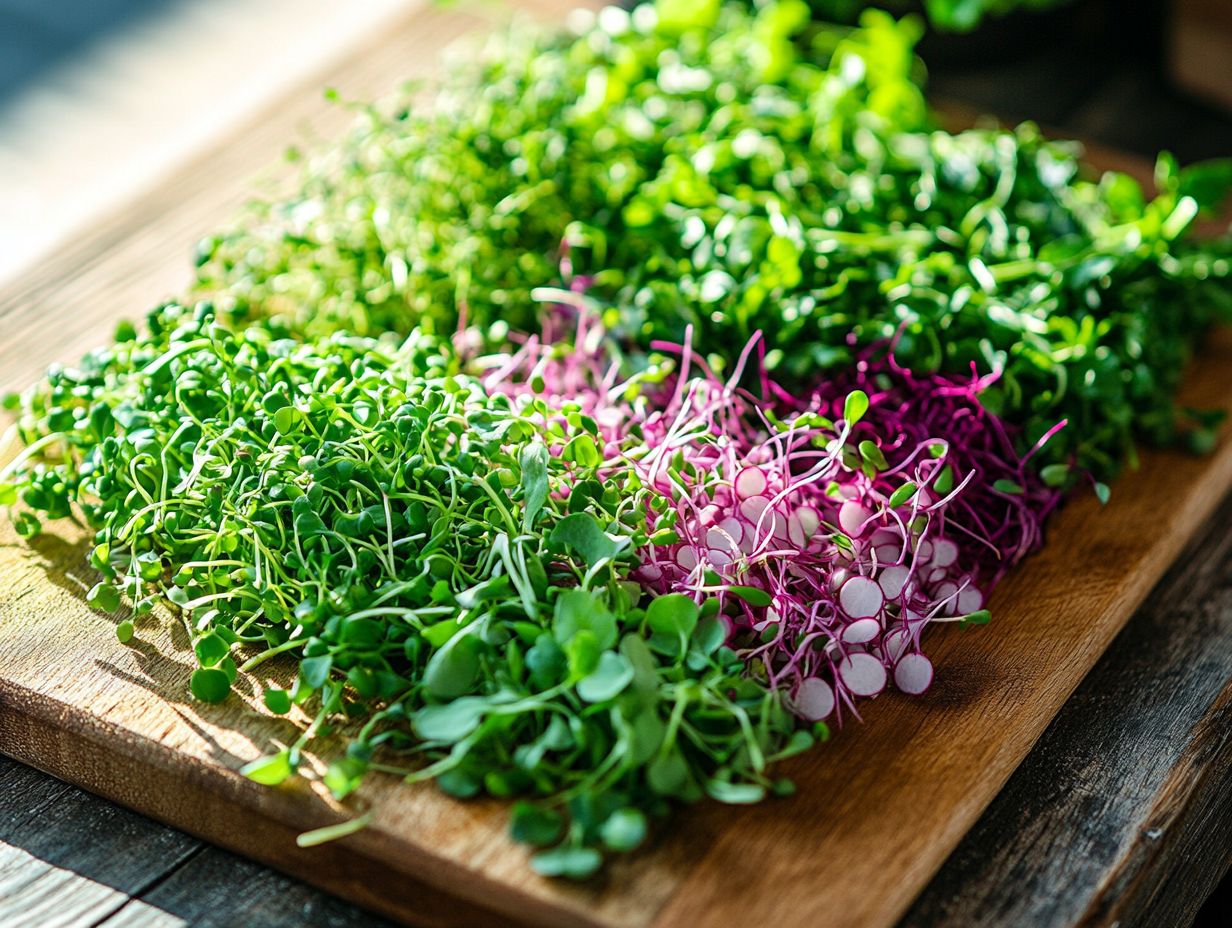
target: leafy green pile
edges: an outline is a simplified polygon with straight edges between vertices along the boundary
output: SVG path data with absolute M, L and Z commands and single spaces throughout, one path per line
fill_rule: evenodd
M 862 11 L 871 7 L 885 9 L 898 13 L 914 12 L 922 9 L 932 27 L 943 32 L 969 32 L 988 19 L 1001 17 L 1019 11 L 1035 11 L 1048 10 L 1064 5 L 1072 0 L 872 0 L 807 0 L 814 16 L 836 22 L 854 22 Z
M 544 848 L 534 862 L 546 874 L 586 877 L 609 851 L 632 849 L 671 800 L 753 801 L 788 788 L 768 766 L 815 740 L 788 709 L 817 720 L 895 684 L 920 694 L 933 678 L 918 639 L 930 620 L 986 621 L 983 583 L 967 542 L 1014 562 L 1038 543 L 1040 520 L 1084 473 L 1106 479 L 1133 453 L 1135 440 L 1210 442 L 1210 418 L 1178 409 L 1173 396 L 1193 343 L 1211 321 L 1232 314 L 1232 246 L 1186 241 L 1193 220 L 1227 193 L 1232 165 L 1158 166 L 1154 199 L 1121 173 L 1085 180 L 1073 145 L 1046 141 L 1033 127 L 946 133 L 929 120 L 912 51 L 917 27 L 870 12 L 859 29 L 813 28 L 800 0 L 745 5 L 661 0 L 657 5 L 581 15 L 571 36 L 514 33 L 455 70 L 430 106 L 366 111 L 355 135 L 309 168 L 300 192 L 203 245 L 197 291 L 214 302 L 163 305 L 74 368 L 55 368 L 17 403 L 23 452 L 0 474 L 0 500 L 24 536 L 80 511 L 95 534 L 93 606 L 134 609 L 116 628 L 123 642 L 161 601 L 174 603 L 195 645 L 191 692 L 206 703 L 224 699 L 241 673 L 277 656 L 295 662 L 295 683 L 263 694 L 275 714 L 301 707 L 313 720 L 294 745 L 245 768 L 251 778 L 274 785 L 295 774 L 308 741 L 341 720 L 348 747 L 324 776 L 335 797 L 347 797 L 371 769 L 436 781 L 452 795 L 516 796 L 514 836 Z M 767 663 L 735 652 L 754 632 L 785 657 L 794 692 L 766 685 Z M 577 344 L 559 340 L 561 318 L 578 325 Z M 541 299 L 564 304 L 542 328 Z M 471 350 L 484 343 L 506 353 L 477 361 Z
M 1166 443 L 1181 432 L 1173 395 L 1192 341 L 1216 315 L 1232 312 L 1228 251 L 1181 242 L 1199 209 L 1219 202 L 1231 173 L 1225 164 L 1179 170 L 1161 158 L 1154 200 L 1125 174 L 1085 181 L 1074 145 L 1047 141 L 1032 127 L 950 133 L 932 129 L 911 50 L 916 27 L 873 11 L 856 31 L 824 27 L 800 44 L 808 13 L 800 2 L 766 3 L 752 16 L 739 4 L 663 2 L 631 12 L 608 8 L 569 36 L 515 33 L 451 73 L 434 104 L 367 113 L 348 143 L 311 169 L 298 196 L 265 206 L 259 220 L 205 243 L 199 281 L 230 314 L 277 314 L 313 331 L 342 326 L 363 333 L 425 324 L 448 333 L 462 316 L 474 323 L 536 329 L 533 287 L 558 280 L 562 246 L 574 273 L 590 279 L 590 294 L 612 305 L 608 325 L 633 345 L 681 338 L 689 325 L 705 349 L 741 344 L 758 330 L 769 338 L 769 367 L 798 382 L 849 364 L 857 346 L 899 337 L 896 359 L 918 373 L 1002 370 L 1002 384 L 985 399 L 1023 431 L 1024 451 L 1061 418 L 1073 424 L 1036 459 L 1039 466 L 1074 463 L 1106 480 L 1132 452 L 1135 436 Z
M 297 659 L 298 673 L 290 690 L 267 689 L 264 704 L 278 714 L 302 705 L 316 717 L 293 747 L 249 765 L 249 776 L 272 785 L 295 773 L 302 748 L 332 719 L 351 718 L 349 749 L 330 766 L 324 781 L 338 799 L 354 791 L 370 767 L 435 780 L 451 795 L 530 796 L 547 802 L 515 806 L 513 832 L 518 839 L 553 847 L 534 858 L 541 873 L 582 877 L 599 867 L 602 850 L 630 851 L 671 799 L 752 802 L 785 787 L 766 773 L 771 761 L 812 744 L 775 691 L 747 677 L 712 601 L 670 595 L 649 599 L 627 577 L 647 544 L 647 515 L 667 506 L 629 470 L 601 479 L 596 425 L 571 402 L 550 409 L 541 399 L 491 395 L 429 338 L 375 340 L 340 334 L 304 343 L 261 326 L 235 332 L 217 324 L 212 309 L 167 305 L 150 314 L 142 337 L 127 326 L 114 346 L 91 353 L 77 369 L 57 369 L 26 395 L 19 427 L 27 451 L 0 476 L 0 505 L 24 504 L 14 518 L 25 535 L 79 507 L 96 533 L 91 562 L 103 575 L 88 601 L 112 611 L 126 598 L 138 618 L 166 599 L 179 608 L 201 666 L 192 674 L 191 692 L 208 703 L 223 699 L 241 671 L 281 654 Z M 117 627 L 122 641 L 135 634 L 131 618 Z

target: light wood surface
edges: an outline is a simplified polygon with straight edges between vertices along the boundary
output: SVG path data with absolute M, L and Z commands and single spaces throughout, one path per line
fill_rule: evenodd
M 1112 504 L 1103 511 L 1091 497 L 1076 500 L 1050 525 L 1050 545 L 1005 584 L 994 601 L 995 622 L 986 629 L 937 631 L 930 641 L 939 679 L 925 700 L 886 695 L 868 707 L 865 721 L 788 767 L 801 789 L 795 797 L 744 810 L 707 804 L 684 812 L 656 834 L 652 846 L 584 887 L 543 880 L 529 873 L 526 852 L 506 839 L 504 803 L 455 803 L 428 786 L 410 787 L 388 780 L 368 783 L 355 804 L 340 809 L 315 784 L 272 790 L 245 781 L 234 770 L 294 734 L 294 722 L 263 715 L 249 685 L 222 707 L 201 706 L 186 694 L 192 654 L 176 623 L 146 619 L 127 648 L 114 639 L 112 620 L 91 612 L 81 600 L 87 580 L 80 537 L 50 534 L 27 546 L 0 529 L 0 750 L 181 828 L 289 871 L 370 907 L 421 925 L 507 924 L 610 926 L 769 924 L 879 927 L 893 925 L 983 810 L 1178 551 L 1232 485 L 1232 444 L 1208 459 L 1148 454 L 1140 471 L 1118 482 Z M 307 92 L 278 107 L 0 294 L 0 388 L 23 385 L 51 360 L 71 360 L 106 335 L 113 321 L 182 286 L 190 242 L 235 210 L 258 166 L 269 163 L 307 121 L 324 135 L 338 130 L 346 115 L 323 111 L 317 92 Z M 429 9 L 387 33 L 373 49 L 320 81 L 364 97 L 431 65 L 436 50 L 475 21 Z M 1232 338 L 1214 338 L 1190 378 L 1190 400 L 1198 405 L 1232 407 Z M 335 844 L 300 851 L 295 834 L 368 808 L 375 814 L 373 827 Z

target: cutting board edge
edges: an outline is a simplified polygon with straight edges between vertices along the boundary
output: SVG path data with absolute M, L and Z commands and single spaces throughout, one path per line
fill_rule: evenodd
M 944 828 L 909 865 L 910 878 L 898 878 L 881 897 L 874 911 L 864 910 L 853 918 L 842 912 L 824 928 L 868 928 L 871 924 L 888 928 L 897 925 L 910 907 L 1051 724 L 1063 706 L 1205 524 L 1232 493 L 1232 417 L 1222 426 L 1215 451 L 1204 457 L 1199 477 L 1180 511 L 1174 514 L 1175 524 L 1187 527 L 1161 531 L 1145 567 L 1129 575 L 1130 581 L 1121 585 L 1114 600 L 1103 609 L 1091 650 L 1061 685 L 1047 692 L 1049 696 L 1021 742 L 1000 741 L 976 789 L 968 789 Z M 650 922 L 649 928 L 673 928 L 685 924 L 699 928 L 717 928 L 724 923 L 720 914 L 705 905 L 690 905 L 691 901 L 704 894 L 698 870 L 677 886 Z M 1208 366 L 1222 363 L 1232 345 L 1232 325 L 1214 325 L 1197 357 L 1191 359 L 1180 398 L 1197 386 L 1198 374 L 1209 374 Z M 1017 567 L 991 600 L 990 607 L 995 613 L 1000 604 L 1016 595 L 1015 577 L 1030 570 L 1038 552 Z M 1045 537 L 1045 545 L 1056 545 L 1058 533 L 1055 513 L 1050 530 Z M 1092 507 L 1094 499 L 1072 500 L 1065 502 L 1068 509 L 1079 503 Z M 1146 448 L 1144 456 L 1169 453 Z M 778 918 L 778 925 L 786 928 L 795 923 Z M 1100 518 L 1103 511 L 1095 509 L 1091 517 Z M 1078 526 L 1065 525 L 1071 536 Z
M 257 861 L 415 928 L 456 928 L 479 925 L 492 928 L 613 928 L 613 924 L 591 918 L 583 910 L 550 903 L 421 848 L 421 856 L 398 867 L 392 854 L 365 852 L 363 835 L 300 849 L 294 839 L 305 830 L 304 814 L 318 818 L 312 828 L 336 823 L 349 817 L 320 818 L 321 804 L 314 800 L 295 805 L 296 815 L 278 816 L 270 787 L 260 786 L 224 765 L 195 761 L 151 739 L 136 736 L 100 717 L 0 680 L 0 753 L 217 846 Z M 169 798 L 192 799 L 192 815 Z M 396 894 L 368 889 L 391 883 L 401 890 Z M 113 751 L 115 737 L 124 741 L 131 750 Z M 142 779 L 142 789 L 134 789 L 134 764 Z M 186 780 L 199 786 L 190 792 L 182 789 Z M 403 898 L 427 904 L 397 904 Z M 471 889 L 461 894 L 456 889 L 469 883 Z M 295 798 L 283 795 L 289 810 Z

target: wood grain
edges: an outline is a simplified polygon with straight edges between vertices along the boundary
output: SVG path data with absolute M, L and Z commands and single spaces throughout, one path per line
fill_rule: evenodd
M 507 841 L 502 803 L 455 803 L 431 789 L 377 780 L 357 801 L 374 813 L 374 826 L 344 841 L 305 851 L 294 846 L 296 832 L 351 816 L 313 782 L 276 790 L 260 788 L 234 772 L 243 762 L 294 736 L 296 722 L 264 715 L 251 685 L 222 707 L 201 706 L 186 695 L 192 655 L 180 625 L 161 616 L 140 622 L 138 640 L 125 648 L 114 639 L 112 622 L 83 606 L 82 538 L 46 536 L 31 547 L 0 531 L 0 575 L 7 591 L 0 608 L 0 746 L 5 752 L 204 838 L 304 876 L 359 903 L 421 925 L 512 924 L 576 926 L 723 925 L 755 919 L 792 925 L 889 926 L 899 917 L 985 807 L 1177 552 L 1232 484 L 1232 445 L 1225 441 L 1214 457 L 1147 456 L 1142 470 L 1123 479 L 1107 511 L 1088 498 L 1072 502 L 1051 527 L 1051 545 L 1004 586 L 994 602 L 997 623 L 983 631 L 947 629 L 932 636 L 939 681 L 925 701 L 888 695 L 869 707 L 866 721 L 790 767 L 801 788 L 797 797 L 744 811 L 707 804 L 683 814 L 646 850 L 585 887 L 549 882 L 529 872 L 526 852 Z M 51 359 L 69 360 L 102 338 L 114 319 L 182 286 L 185 246 L 236 207 L 255 165 L 267 163 L 303 121 L 329 128 L 342 118 L 304 95 L 279 108 L 44 266 L 0 296 L 0 380 L 11 387 L 29 381 Z M 382 90 L 391 75 L 427 68 L 438 46 L 467 28 L 467 20 L 427 10 L 327 81 L 361 97 Z M 1232 338 L 1215 338 L 1190 379 L 1192 401 L 1232 408 L 1226 365 Z M 1166 511 L 1158 506 L 1160 485 L 1169 486 Z
M 0 203 L 0 281 L 28 266 L 106 213 L 121 207 L 212 141 L 235 130 L 259 109 L 302 85 L 304 78 L 368 40 L 377 27 L 404 15 L 408 7 L 424 0 L 177 0 L 0 0 Z M 15 78 L 10 62 L 21 62 L 27 52 L 25 81 Z
M 140 928 L 226 928 L 249 924 L 263 928 L 390 928 L 391 923 L 303 883 L 209 845 L 6 758 L 0 758 L 0 923 L 9 928 Z
M 7 536 L 0 563 L 10 596 L 0 608 L 0 652 L 7 658 L 0 690 L 0 740 L 6 752 L 214 841 L 304 874 L 346 897 L 419 924 L 500 924 L 499 911 L 531 923 L 568 925 L 723 924 L 742 914 L 771 910 L 783 924 L 890 925 L 957 842 L 1181 544 L 1232 479 L 1232 451 L 1227 444 L 1218 456 L 1204 460 L 1156 454 L 1120 484 L 1114 503 L 1101 513 L 1092 499 L 1078 500 L 1058 517 L 1049 547 L 1002 589 L 994 627 L 982 632 L 947 630 L 933 636 L 941 679 L 925 702 L 888 697 L 870 706 L 866 725 L 846 730 L 833 748 L 820 750 L 794 766 L 801 793 L 792 800 L 740 811 L 712 806 L 692 810 L 646 854 L 617 866 L 605 882 L 582 888 L 548 883 L 527 873 L 525 854 L 504 838 L 504 810 L 496 803 L 460 805 L 426 788 L 379 782 L 365 794 L 378 818 L 374 827 L 344 842 L 302 853 L 292 844 L 295 832 L 342 816 L 317 789 L 264 790 L 232 772 L 272 741 L 292 738 L 292 723 L 261 715 L 253 695 L 221 707 L 198 706 L 186 697 L 189 644 L 175 622 L 142 623 L 138 644 L 123 648 L 111 635 L 112 621 L 85 608 L 73 576 L 80 572 L 81 545 L 49 535 L 30 548 Z M 1195 369 L 1192 400 L 1209 403 L 1228 387 L 1221 362 L 1232 344 L 1226 337 L 1213 342 L 1210 362 Z M 1150 489 L 1163 483 L 1189 492 L 1170 491 L 1168 512 L 1160 513 Z M 1131 528 L 1149 522 L 1157 527 L 1149 545 Z M 462 899 L 442 897 L 431 889 L 449 888 Z M 838 880 L 860 888 L 843 894 Z
M 822 750 L 800 759 L 793 772 L 801 790 L 791 801 L 744 813 L 718 831 L 730 813 L 705 806 L 692 815 L 716 831 L 717 842 L 660 915 L 658 924 L 721 925 L 735 912 L 765 912 L 768 923 L 847 926 L 892 925 L 991 799 L 1122 625 L 1232 484 L 1232 449 L 1225 440 L 1216 456 L 1203 460 L 1159 453 L 1146 455 L 1140 470 L 1122 477 L 1106 509 L 1089 496 L 1074 500 L 1050 523 L 1048 545 L 1003 584 L 992 601 L 994 624 L 982 632 L 948 628 L 933 635 L 930 645 L 940 672 L 927 700 L 880 699 L 865 714 L 866 724 L 841 734 L 841 750 Z M 1187 393 L 1192 402 L 1229 408 L 1232 394 L 1227 364 L 1232 341 L 1226 332 L 1213 339 L 1191 373 Z M 774 861 L 773 879 L 759 878 L 769 859 Z M 1159 487 L 1167 486 L 1167 505 L 1161 508 Z
M 63 783 L 49 783 L 37 772 L 0 759 L 0 775 L 4 788 L 0 792 L 0 924 L 40 926 L 93 926 L 121 910 L 132 897 L 145 892 L 200 851 L 200 844 L 186 835 L 161 828 L 157 824 L 112 804 L 100 809 L 98 801 Z
M 449 11 L 427 3 L 400 20 L 354 54 L 307 77 L 295 92 L 266 106 L 228 136 L 204 148 L 180 170 L 157 182 L 138 198 L 97 222 L 0 289 L 0 394 L 27 386 L 53 361 L 70 363 L 108 337 L 118 317 L 139 317 L 147 307 L 183 292 L 192 277 L 191 254 L 199 238 L 234 221 L 242 205 L 257 195 L 269 195 L 296 173 L 281 158 L 288 148 L 338 136 L 352 123 L 353 115 L 345 106 L 326 102 L 324 88 L 335 88 L 342 100 L 382 98 L 396 91 L 403 82 L 432 76 L 446 47 L 492 23 L 480 3 L 470 12 Z M 556 21 L 583 0 L 517 0 L 509 5 L 527 14 Z

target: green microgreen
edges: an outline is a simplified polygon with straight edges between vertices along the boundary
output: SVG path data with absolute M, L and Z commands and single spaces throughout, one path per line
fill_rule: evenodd
M 196 662 L 188 691 L 204 704 L 226 700 L 239 671 L 274 660 L 295 662 L 292 689 L 265 689 L 263 701 L 277 715 L 300 706 L 312 719 L 296 743 L 244 768 L 253 780 L 275 786 L 294 775 L 299 752 L 323 726 L 350 723 L 346 756 L 331 759 L 323 782 L 339 800 L 358 789 L 374 761 L 413 780 L 435 778 L 452 795 L 526 796 L 513 818 L 514 837 L 550 847 L 534 858 L 540 872 L 581 878 L 595 871 L 605 852 L 629 851 L 671 802 L 710 795 L 740 803 L 771 788 L 764 758 L 783 751 L 796 724 L 776 691 L 746 679 L 744 663 L 723 644 L 726 631 L 687 596 L 648 598 L 626 579 L 648 539 L 652 491 L 631 485 L 608 492 L 589 417 L 489 392 L 430 338 L 374 340 L 338 334 L 306 342 L 286 338 L 267 325 L 234 331 L 219 325 L 211 307 L 170 305 L 151 313 L 144 334 L 92 353 L 76 368 L 57 369 L 26 395 L 19 429 L 32 454 L 10 473 L 26 505 L 52 518 L 78 509 L 96 533 L 89 560 L 104 576 L 87 599 L 112 612 L 126 599 L 147 613 L 161 600 L 190 628 Z M 306 845 L 349 833 L 351 826 L 332 826 L 304 837 Z M 128 619 L 116 631 L 123 641 L 133 630 Z
M 1214 318 L 1232 316 L 1232 248 L 1184 240 L 1195 215 L 1220 203 L 1232 180 L 1226 161 L 1180 168 L 1162 155 L 1153 193 L 1125 174 L 1089 175 L 1073 143 L 1048 140 L 1034 127 L 941 132 L 926 110 L 913 49 L 919 27 L 870 9 L 854 30 L 810 24 L 803 3 L 660 3 L 572 19 L 576 32 L 516 31 L 462 62 L 442 80 L 435 102 L 367 108 L 349 141 L 310 163 L 301 189 L 286 201 L 262 204 L 241 228 L 209 239 L 202 247 L 198 285 L 241 319 L 272 313 L 310 331 L 455 330 L 462 306 L 481 334 L 537 330 L 541 288 L 558 282 L 563 241 L 570 273 L 587 278 L 590 297 L 610 306 L 608 324 L 624 342 L 681 341 L 688 326 L 705 351 L 766 335 L 768 368 L 791 384 L 848 367 L 864 345 L 894 340 L 896 361 L 916 373 L 1000 373 L 1000 381 L 981 395 L 990 410 L 1021 427 L 1022 454 L 1060 421 L 1071 423 L 1031 459 L 1036 466 L 1075 465 L 1070 486 L 1087 470 L 1103 481 L 1117 472 L 1138 441 L 1206 448 L 1213 432 L 1185 429 L 1173 396 L 1195 339 Z M 971 12 L 1014 0 L 933 0 L 930 11 Z M 588 456 L 594 447 L 581 436 L 571 453 Z M 848 419 L 860 419 L 857 396 Z

